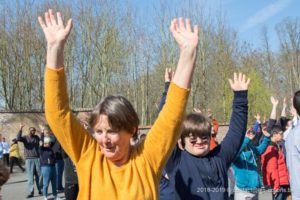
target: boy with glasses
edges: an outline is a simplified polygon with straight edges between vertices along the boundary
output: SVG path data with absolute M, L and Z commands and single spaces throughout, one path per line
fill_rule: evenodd
M 186 116 L 182 126 L 181 135 L 181 139 L 177 142 L 179 143 L 174 150 L 165 167 L 163 176 L 168 178 L 168 182 L 162 187 L 160 187 L 161 199 L 186 199 L 221 200 L 228 199 L 227 186 L 228 188 L 228 179 L 227 172 L 237 153 L 244 139 L 247 125 L 248 108 L 247 91 L 250 80 L 244 75 L 234 73 L 234 80 L 229 80 L 231 88 L 234 92 L 233 109 L 228 133 L 222 142 L 210 152 L 211 130 L 212 126 L 209 118 L 200 113 L 192 113 Z M 167 193 L 170 195 L 165 195 Z

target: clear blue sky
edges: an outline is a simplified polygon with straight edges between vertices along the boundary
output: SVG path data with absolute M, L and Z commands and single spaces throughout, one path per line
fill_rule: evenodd
M 227 18 L 227 22 L 232 28 L 238 32 L 238 36 L 241 41 L 246 41 L 252 44 L 254 48 L 260 48 L 261 46 L 262 35 L 261 33 L 264 26 L 268 29 L 268 34 L 270 41 L 272 50 L 278 49 L 279 43 L 275 29 L 275 25 L 280 22 L 287 17 L 295 18 L 296 17 L 300 18 L 300 0 L 198 0 L 200 3 L 205 4 L 208 10 L 212 11 L 212 13 L 220 12 L 220 8 L 224 12 Z M 150 14 L 153 7 L 150 5 L 158 6 L 160 1 L 161 0 L 134 0 L 136 6 L 138 11 L 144 15 L 146 14 Z M 175 0 L 164 0 L 172 5 L 170 6 L 176 6 Z M 182 3 L 185 0 L 181 0 Z
M 223 2 L 224 10 L 227 14 L 229 23 L 237 30 L 239 35 L 240 39 L 252 43 L 254 47 L 261 47 L 261 34 L 263 26 L 267 27 L 271 43 L 274 50 L 278 48 L 278 40 L 275 29 L 275 25 L 282 21 L 284 19 L 288 17 L 296 18 L 295 17 L 300 18 L 300 0 L 227 0 L 223 1 L 219 0 L 219 1 Z

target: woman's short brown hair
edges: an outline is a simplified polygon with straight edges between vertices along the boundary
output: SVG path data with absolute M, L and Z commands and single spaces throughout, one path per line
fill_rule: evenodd
M 112 128 L 117 131 L 124 130 L 128 132 L 133 134 L 134 137 L 137 133 L 139 124 L 139 119 L 137 114 L 132 105 L 125 97 L 121 96 L 108 96 L 104 98 L 100 101 L 100 102 L 94 109 L 91 114 L 89 121 L 89 123 L 90 127 L 94 128 L 99 119 L 100 115 L 106 115 L 108 118 L 109 123 Z
M 189 113 L 185 118 L 183 122 L 181 133 L 181 137 L 182 141 L 183 139 L 191 134 L 194 136 L 199 136 L 201 137 L 206 136 L 211 137 L 211 127 L 212 129 L 211 121 L 209 118 L 204 115 L 200 113 Z

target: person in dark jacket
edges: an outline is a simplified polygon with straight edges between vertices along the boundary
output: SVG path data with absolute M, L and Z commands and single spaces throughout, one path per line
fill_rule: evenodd
M 61 199 L 57 196 L 57 192 L 56 187 L 57 189 L 56 182 L 57 177 L 56 174 L 55 163 L 56 161 L 55 154 L 52 149 L 54 142 L 55 144 L 54 138 L 50 136 L 53 135 L 50 129 L 46 124 L 41 134 L 40 155 L 40 159 L 42 175 L 43 179 L 43 191 L 42 189 L 43 195 L 45 200 L 47 200 L 48 196 L 48 188 L 50 181 L 51 183 L 52 189 L 52 193 L 54 197 L 54 200 L 59 200 Z
M 245 135 L 247 124 L 248 107 L 247 92 L 250 80 L 244 75 L 234 73 L 234 80 L 230 80 L 231 87 L 234 92 L 233 109 L 228 133 L 219 146 L 210 151 L 211 128 L 211 121 L 205 116 L 198 113 L 192 113 L 187 115 L 183 123 L 181 133 L 180 145 L 175 148 L 164 169 L 165 174 L 168 176 L 168 183 L 167 187 L 160 187 L 160 193 L 164 194 L 164 190 L 173 191 L 169 196 L 165 198 L 160 195 L 160 199 L 200 199 L 207 200 L 211 199 L 218 200 L 226 200 L 229 198 L 227 193 L 228 181 L 227 172 L 237 153 L 243 141 Z M 183 150 L 179 147 L 183 146 Z
M 55 143 L 53 145 L 52 150 L 54 151 L 56 160 L 55 165 L 57 178 L 56 181 L 57 191 L 59 192 L 63 192 L 64 190 L 63 183 L 62 185 L 62 180 L 64 168 L 64 162 L 62 152 L 63 151 L 61 146 L 59 142 L 55 138 Z M 53 137 L 55 137 L 54 134 Z
M 64 191 L 66 200 L 76 200 L 78 195 L 79 190 L 78 179 L 76 168 L 74 164 L 66 153 L 63 150 L 64 168 L 64 172 L 65 186 Z
M 40 140 L 39 136 L 36 135 L 36 130 L 34 127 L 30 127 L 29 130 L 29 134 L 24 136 L 22 136 L 22 132 L 24 125 L 20 124 L 20 129 L 17 135 L 17 139 L 18 141 L 23 143 L 24 145 L 24 150 L 25 164 L 27 175 L 27 182 L 28 186 L 27 191 L 27 198 L 32 198 L 34 195 L 34 179 L 35 177 L 36 186 L 39 192 L 39 194 L 42 194 L 41 191 L 40 167 L 39 150 L 39 144 Z

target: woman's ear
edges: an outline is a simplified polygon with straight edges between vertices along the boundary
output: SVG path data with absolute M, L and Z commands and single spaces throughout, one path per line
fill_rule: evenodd
M 135 126 L 133 129 L 133 133 L 132 138 L 133 140 L 137 140 L 138 138 L 138 130 Z

